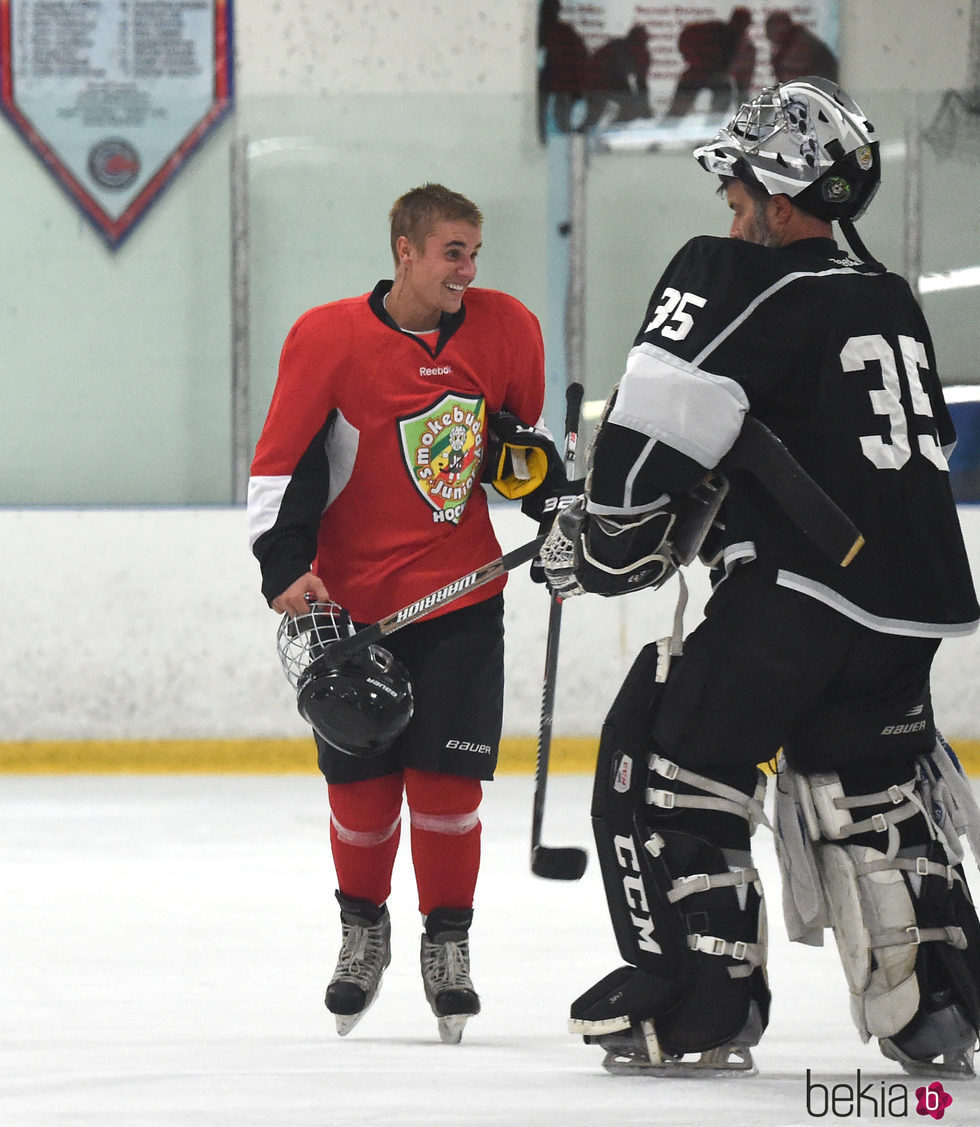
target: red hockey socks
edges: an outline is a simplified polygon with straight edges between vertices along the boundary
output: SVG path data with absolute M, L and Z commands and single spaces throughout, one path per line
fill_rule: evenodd
M 411 819 L 411 842 L 421 913 L 427 916 L 434 908 L 471 909 L 480 862 L 481 827 L 478 811 L 482 796 L 482 785 L 480 780 L 445 774 L 420 771 L 410 768 L 405 770 L 405 787 Z
M 380 906 L 386 902 L 391 893 L 391 876 L 399 842 L 403 783 L 401 774 L 394 774 L 359 782 L 327 785 L 331 811 L 330 838 L 339 889 L 344 896 L 354 899 L 363 899 Z

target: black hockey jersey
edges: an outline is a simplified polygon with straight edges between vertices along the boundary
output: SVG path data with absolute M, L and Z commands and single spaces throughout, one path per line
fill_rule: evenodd
M 888 633 L 941 637 L 971 633 L 977 626 L 978 607 L 945 462 L 956 437 L 941 391 L 930 335 L 921 311 L 904 279 L 852 261 L 829 239 L 807 239 L 774 249 L 732 239 L 701 237 L 688 242 L 674 258 L 653 293 L 622 378 L 594 441 L 588 497 L 590 512 L 627 516 L 646 513 L 696 483 L 730 448 L 748 411 L 765 423 L 862 531 L 867 545 L 846 569 L 827 561 L 748 475 L 733 472 L 723 514 L 725 568 L 754 558 L 770 566 L 779 584 L 797 589 L 873 629 Z

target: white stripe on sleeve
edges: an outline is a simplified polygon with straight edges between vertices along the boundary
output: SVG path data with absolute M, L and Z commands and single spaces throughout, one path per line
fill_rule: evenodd
M 744 389 L 734 380 L 707 372 L 651 344 L 642 343 L 631 350 L 609 421 L 636 431 L 673 448 L 707 468 L 713 468 L 732 445 L 739 432 L 749 405 Z
M 284 493 L 291 479 L 289 475 L 277 476 L 254 476 L 249 479 L 247 498 L 247 519 L 249 534 L 249 545 L 253 547 L 257 539 L 274 525 L 278 515 Z

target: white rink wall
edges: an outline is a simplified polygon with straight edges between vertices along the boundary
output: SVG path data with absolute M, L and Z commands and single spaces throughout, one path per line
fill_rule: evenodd
M 237 507 L 180 509 L 0 509 L 0 600 L 6 609 L 0 643 L 4 688 L 0 703 L 0 741 L 291 738 L 308 734 L 279 667 L 275 647 L 276 618 L 258 593 L 258 567 L 248 551 L 244 511 Z M 556 736 L 594 736 L 636 652 L 648 640 L 670 633 L 678 587 L 674 580 L 665 589 L 612 600 L 586 597 L 565 604 L 554 731 Z M 507 672 L 504 735 L 525 738 L 537 733 L 548 606 L 545 589 L 530 582 L 526 566 L 512 575 L 507 588 Z M 980 739 L 980 635 L 943 644 L 935 665 L 934 694 L 939 721 L 950 739 Z M 504 551 L 533 536 L 534 526 L 513 506 L 494 506 L 495 521 Z M 689 568 L 690 599 L 684 623 L 688 633 L 698 622 L 707 592 L 704 570 Z M 980 507 L 960 510 L 975 572 L 980 576 Z M 447 670 L 447 693 L 455 689 Z

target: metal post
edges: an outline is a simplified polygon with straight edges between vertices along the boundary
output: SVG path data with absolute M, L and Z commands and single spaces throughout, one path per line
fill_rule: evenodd
M 569 137 L 569 267 L 565 317 L 565 343 L 567 384 L 578 383 L 585 387 L 585 280 L 587 152 L 587 138 L 584 133 L 572 132 Z
M 919 121 L 918 106 L 914 101 L 912 111 L 906 120 L 905 133 L 905 172 L 904 275 L 918 300 L 920 297 L 920 282 L 922 267 L 922 132 Z
M 973 0 L 971 10 L 970 42 L 969 55 L 969 82 L 974 100 L 980 95 L 980 0 Z
M 231 143 L 231 186 L 230 195 L 232 243 L 231 251 L 232 321 L 231 359 L 231 416 L 232 490 L 234 503 L 246 502 L 250 460 L 250 400 L 249 389 L 250 367 L 249 344 L 249 257 L 248 138 L 240 135 Z

